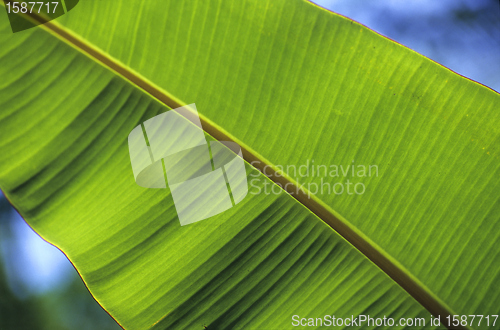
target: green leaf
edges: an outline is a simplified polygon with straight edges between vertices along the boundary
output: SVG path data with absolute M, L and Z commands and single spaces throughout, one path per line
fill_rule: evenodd
M 292 316 L 308 317 L 366 315 L 374 317 L 424 317 L 429 328 L 429 313 L 420 304 L 435 314 L 500 314 L 500 249 L 497 242 L 500 216 L 499 189 L 499 95 L 351 21 L 303 1 L 247 1 L 131 2 L 125 4 L 82 2 L 56 24 L 46 23 L 49 33 L 40 29 L 11 35 L 0 33 L 0 54 L 5 64 L 0 69 L 0 187 L 38 234 L 65 251 L 98 301 L 123 326 L 130 329 L 157 328 L 292 328 Z M 195 102 L 208 134 L 236 141 L 245 149 L 245 158 L 261 170 L 268 166 L 273 182 L 302 186 L 305 191 L 294 195 L 251 193 L 240 203 L 218 216 L 181 228 L 168 190 L 143 189 L 134 183 L 126 139 L 132 128 L 173 106 Z M 291 165 L 298 167 L 314 160 L 315 165 L 377 165 L 377 175 L 361 177 L 288 174 L 280 178 L 276 171 Z M 363 194 L 308 193 L 325 182 L 347 184 L 348 178 L 367 187 Z M 270 181 L 247 165 L 248 178 L 261 190 Z M 8 22 L 2 22 L 2 32 L 8 31 Z

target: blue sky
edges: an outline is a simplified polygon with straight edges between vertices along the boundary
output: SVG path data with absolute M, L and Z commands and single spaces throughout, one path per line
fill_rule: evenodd
M 500 2 L 495 0 L 314 0 L 317 4 L 355 20 L 384 35 L 422 54 L 464 76 L 479 82 L 495 90 L 500 92 Z

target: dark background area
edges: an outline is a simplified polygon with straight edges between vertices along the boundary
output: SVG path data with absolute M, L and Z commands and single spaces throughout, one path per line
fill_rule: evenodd
M 121 329 L 113 319 L 95 302 L 72 265 L 62 252 L 44 241 L 32 230 L 7 201 L 2 194 L 0 200 L 0 330 L 31 330 L 42 329 L 46 330 L 73 329 L 91 330 L 104 329 Z
M 477 81 L 495 90 L 500 92 L 500 1 L 496 0 L 315 0 L 320 5 L 353 19 L 390 38 L 467 77 Z M 31 229 L 10 205 L 0 193 L 0 329 L 52 329 L 121 329 L 114 321 L 92 298 L 73 266 L 59 250 L 45 242 L 37 235 Z

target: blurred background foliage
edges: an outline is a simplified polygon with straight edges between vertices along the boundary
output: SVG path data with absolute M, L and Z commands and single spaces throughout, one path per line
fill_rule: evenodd
M 121 329 L 115 321 L 97 304 L 88 291 L 74 268 L 65 255 L 56 248 L 42 240 L 24 221 L 1 194 L 0 200 L 0 329 L 5 330 L 41 329 L 45 330 L 74 329 L 90 330 L 103 329 Z
M 315 0 L 317 4 L 353 19 L 398 42 L 469 78 L 473 79 L 495 90 L 500 92 L 500 1 L 494 0 Z M 0 193 L 0 329 L 32 329 L 55 329 L 121 329 L 114 321 L 94 300 L 71 264 L 59 250 L 42 240 L 24 221 Z

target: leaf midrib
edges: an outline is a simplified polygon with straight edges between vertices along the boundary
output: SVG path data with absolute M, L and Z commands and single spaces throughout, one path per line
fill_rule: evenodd
M 345 239 L 401 287 L 433 315 L 444 319 L 448 316 L 456 315 L 453 310 L 398 261 L 362 232 L 334 210 L 286 174 L 278 170 L 270 161 L 202 114 L 198 113 L 204 131 L 211 136 L 220 141 L 231 141 L 237 143 L 241 148 L 244 160 L 250 165 L 262 172 L 266 166 L 268 173 L 271 168 L 271 175 L 268 179 L 278 185 L 296 200 Z M 102 66 L 118 75 L 173 110 L 186 104 L 132 69 L 73 32 L 53 21 L 48 22 L 42 17 L 35 14 L 24 15 L 40 24 L 41 28 Z M 453 329 L 465 329 L 469 327 L 459 327 Z M 186 117 L 191 122 L 192 118 Z M 325 9 L 314 4 L 321 9 Z

